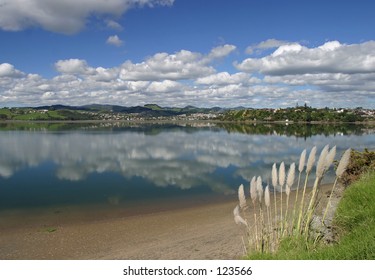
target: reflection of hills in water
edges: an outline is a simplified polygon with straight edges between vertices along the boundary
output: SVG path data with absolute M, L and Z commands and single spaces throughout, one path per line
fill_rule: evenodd
M 256 123 L 252 124 L 248 124 L 218 123 L 217 126 L 225 129 L 230 132 L 236 132 L 248 134 L 273 134 L 291 136 L 307 138 L 316 135 L 332 136 L 337 135 L 361 135 L 370 133 L 374 133 L 375 126 L 360 124 L 308 124 L 300 123 L 302 124 L 294 123 L 288 124 L 284 123 L 264 124 L 260 124 Z
M 258 134 L 268 135 L 273 134 L 298 137 L 306 138 L 316 135 L 332 136 L 339 135 L 357 135 L 370 134 L 375 132 L 375 125 L 371 124 L 347 124 L 343 123 L 337 124 L 318 124 L 296 123 L 250 123 L 246 124 L 240 123 L 216 122 L 163 122 L 161 123 L 153 122 L 86 122 L 82 123 L 78 122 L 69 123 L 61 122 L 19 122 L 4 122 L 0 124 L 0 130 L 28 130 L 66 131 L 83 130 L 88 131 L 93 130 L 98 131 L 127 132 L 136 132 L 148 135 L 154 135 L 168 131 L 183 131 L 186 133 L 193 133 L 204 129 L 212 131 L 217 131 L 223 129 L 231 133 Z

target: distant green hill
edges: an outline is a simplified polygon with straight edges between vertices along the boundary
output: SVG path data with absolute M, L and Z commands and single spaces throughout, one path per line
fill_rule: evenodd
M 156 104 L 147 104 L 144 106 L 134 106 L 128 107 L 124 106 L 112 105 L 92 104 L 80 106 L 71 106 L 56 104 L 56 105 L 32 107 L 27 108 L 23 107 L 13 108 L 6 108 L 0 109 L 0 120 L 84 120 L 93 120 L 126 119 L 130 117 L 149 118 L 181 116 L 182 115 L 189 115 L 197 113 L 202 113 L 206 114 L 222 112 L 226 110 L 218 107 L 212 108 L 200 108 L 189 106 L 183 108 L 173 107 L 162 107 Z
M 340 122 L 352 122 L 375 121 L 375 110 L 368 110 L 360 108 L 350 109 L 336 109 L 322 108 L 320 109 L 303 106 L 279 109 L 258 109 L 239 107 L 230 109 L 217 107 L 209 108 L 202 108 L 191 106 L 181 107 L 162 107 L 156 104 L 147 104 L 143 106 L 132 106 L 128 107 L 124 106 L 105 104 L 92 104 L 80 106 L 71 106 L 56 104 L 56 105 L 33 107 L 4 108 L 0 109 L 0 120 L 120 120 L 137 119 L 171 118 L 180 116 L 181 118 L 193 116 L 197 119 L 202 118 L 212 118 L 213 113 L 219 120 L 226 121 L 230 121 L 285 122 L 304 122 L 308 123 L 317 122 L 327 122 L 331 123 Z

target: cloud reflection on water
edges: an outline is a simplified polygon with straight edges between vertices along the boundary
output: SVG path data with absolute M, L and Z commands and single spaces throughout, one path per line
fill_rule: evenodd
M 55 176 L 61 180 L 77 181 L 84 180 L 92 173 L 117 173 L 128 179 L 139 177 L 144 179 L 159 187 L 173 186 L 182 189 L 189 189 L 193 187 L 208 186 L 215 191 L 223 193 L 232 193 L 236 179 L 249 181 L 253 175 L 260 175 L 265 179 L 269 178 L 272 163 L 284 161 L 288 165 L 293 162 L 298 162 L 301 151 L 305 148 L 309 149 L 315 145 L 320 149 L 326 144 L 337 145 L 338 156 L 349 147 L 360 149 L 367 147 L 373 147 L 375 140 L 375 135 L 371 134 L 359 136 L 354 135 L 342 136 L 323 136 L 319 135 L 306 139 L 290 136 L 229 133 L 224 130 L 198 130 L 193 133 L 187 133 L 183 130 L 175 131 L 167 130 L 155 135 L 147 135 L 139 132 L 103 133 L 97 133 L 78 131 L 56 133 L 46 132 L 7 131 L 0 134 L 0 176 L 4 178 L 10 178 L 20 170 L 30 167 L 37 167 L 46 162 L 53 162 L 56 166 Z M 225 171 L 226 180 L 216 174 Z

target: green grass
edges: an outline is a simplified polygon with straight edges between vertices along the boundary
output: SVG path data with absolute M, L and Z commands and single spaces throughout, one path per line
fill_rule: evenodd
M 48 120 L 49 118 L 49 116 L 48 115 L 44 113 L 44 114 L 37 112 L 33 113 L 29 113 L 21 115 L 14 116 L 13 119 L 16 120 Z
M 304 238 L 295 238 L 291 237 L 282 240 L 278 251 L 273 254 L 264 254 L 258 253 L 249 255 L 247 259 L 301 259 L 306 260 L 311 259 L 324 260 L 339 260 L 343 259 L 356 260 L 375 260 L 375 170 L 371 172 L 363 175 L 360 180 L 351 185 L 345 192 L 338 206 L 335 216 L 334 224 L 337 230 L 339 237 L 338 242 L 333 245 L 326 245 L 321 243 L 315 244 L 312 242 L 306 242 Z

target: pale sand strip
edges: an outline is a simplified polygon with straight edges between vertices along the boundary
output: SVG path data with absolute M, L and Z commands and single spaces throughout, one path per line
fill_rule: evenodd
M 240 258 L 243 254 L 243 247 L 241 238 L 244 233 L 244 228 L 236 225 L 233 219 L 233 209 L 236 205 L 237 201 L 234 196 L 230 201 L 218 202 L 210 204 L 202 204 L 181 209 L 171 209 L 166 211 L 125 217 L 117 216 L 108 218 L 92 219 L 82 221 L 82 217 L 78 217 L 73 223 L 60 222 L 56 226 L 56 231 L 50 233 L 42 229 L 40 225 L 26 225 L 22 227 L 7 228 L 0 224 L 0 259 L 231 259 Z M 293 191 L 290 199 L 294 202 Z M 327 192 L 327 185 L 322 191 Z M 48 216 L 43 219 L 48 222 Z
M 50 233 L 38 227 L 30 227 L 1 230 L 0 239 L 0 259 L 232 259 L 241 256 L 242 250 L 240 233 L 233 221 L 232 210 L 236 202 L 225 202 L 208 205 L 143 215 L 81 223 L 65 224 L 58 226 L 56 231 Z

